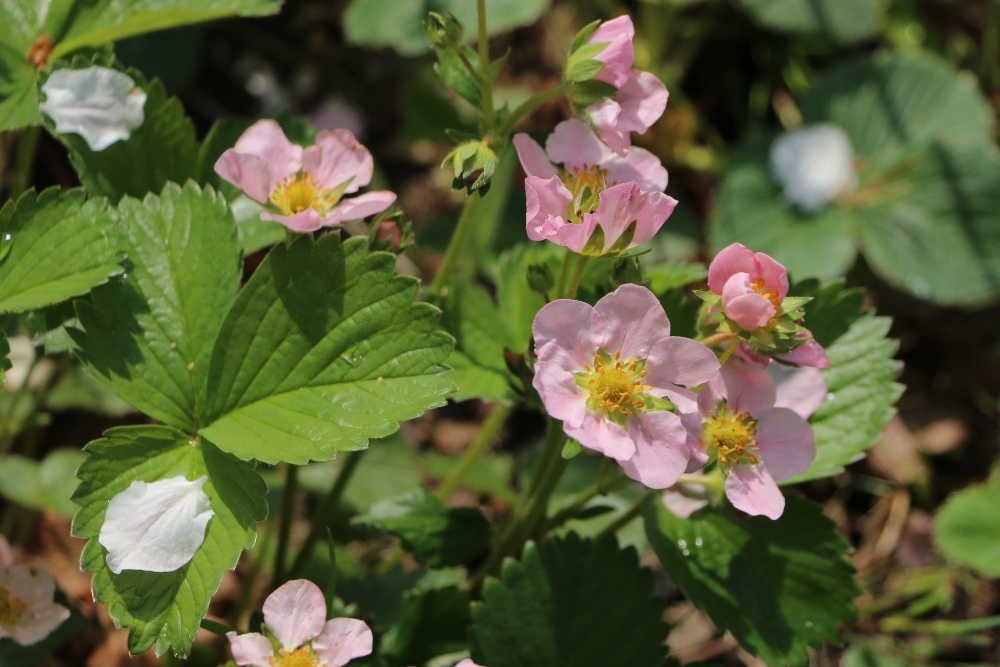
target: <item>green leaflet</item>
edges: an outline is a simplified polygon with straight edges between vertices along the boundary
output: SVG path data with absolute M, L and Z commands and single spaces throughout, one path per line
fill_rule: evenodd
M 26 508 L 38 510 L 49 509 L 62 516 L 70 519 L 77 508 L 69 499 L 79 483 L 75 476 L 77 469 L 85 458 L 83 453 L 75 449 L 57 449 L 40 461 L 17 455 L 8 455 L 3 457 L 0 467 L 0 495 Z
M 108 604 L 111 617 L 119 624 L 130 629 L 128 644 L 131 653 L 140 653 L 154 647 L 158 655 L 172 647 L 178 655 L 188 656 L 194 637 L 225 572 L 234 567 L 242 550 L 254 546 L 257 522 L 267 517 L 266 486 L 251 465 L 226 454 L 204 439 L 193 441 L 187 435 L 167 426 L 132 426 L 114 428 L 85 448 L 89 457 L 78 472 L 81 482 L 72 499 L 80 506 L 73 523 L 73 535 L 89 540 L 81 557 L 81 568 L 94 574 L 92 585 L 96 601 Z M 183 474 L 190 479 L 208 476 L 204 491 L 209 497 L 215 514 L 208 524 L 205 540 L 190 562 L 174 572 L 158 573 L 126 570 L 115 576 L 105 564 L 106 551 L 97 539 L 109 501 L 136 480 L 150 482 Z
M 79 302 L 76 309 L 83 330 L 70 330 L 78 352 L 91 374 L 130 404 L 157 419 L 192 433 L 205 422 L 204 394 L 210 358 L 225 313 L 235 296 L 242 272 L 235 222 L 223 198 L 209 189 L 204 191 L 190 181 L 184 188 L 169 183 L 159 197 L 151 195 L 142 201 L 126 197 L 117 211 L 129 258 L 126 275 L 92 293 L 92 303 Z
M 730 631 L 745 649 L 762 657 L 770 666 L 808 666 L 807 647 L 838 640 L 840 623 L 855 621 L 857 614 L 852 599 L 861 592 L 853 580 L 854 568 L 845 555 L 850 545 L 836 533 L 834 522 L 824 516 L 820 505 L 787 496 L 784 513 L 776 522 L 762 516 L 739 520 L 727 513 L 702 510 L 686 520 L 672 515 L 655 496 L 646 504 L 645 517 L 647 535 L 666 572 L 693 604 L 705 611 L 720 631 Z
M 50 188 L 38 194 L 30 190 L 15 201 L 9 201 L 0 211 L 0 313 L 38 308 L 84 294 L 93 287 L 107 281 L 110 276 L 121 273 L 122 253 L 117 229 L 103 199 L 85 200 L 83 192 L 79 189 L 60 193 L 58 188 Z
M 938 511 L 934 525 L 935 540 L 941 552 L 950 560 L 992 577 L 1000 577 L 1000 484 L 994 479 L 984 484 L 972 486 L 953 494 Z
M 469 621 L 470 594 L 467 590 L 454 585 L 450 586 L 411 589 L 404 593 L 398 619 L 383 637 L 380 646 L 380 654 L 391 667 L 400 667 L 423 664 L 433 657 L 462 650 L 466 646 Z
M 819 35 L 844 43 L 860 41 L 877 34 L 882 18 L 882 10 L 877 0 L 740 0 L 740 4 L 759 25 L 779 31 L 796 34 Z
M 438 310 L 426 303 L 413 303 L 419 285 L 411 278 L 394 275 L 395 257 L 388 253 L 368 253 L 365 240 L 357 238 L 342 243 L 336 235 L 326 235 L 316 242 L 306 236 L 274 248 L 241 292 L 222 325 L 208 374 L 206 424 L 200 432 L 227 452 L 267 462 L 301 463 L 332 458 L 339 451 L 364 448 L 370 438 L 384 437 L 398 429 L 398 422 L 418 416 L 425 410 L 441 405 L 454 386 L 443 376 L 447 369 L 441 365 L 453 346 L 452 338 L 437 328 Z
M 662 619 L 665 603 L 652 595 L 652 574 L 639 566 L 635 549 L 620 550 L 613 536 L 593 542 L 570 534 L 564 537 L 550 537 L 541 545 L 528 543 L 520 560 L 506 560 L 500 580 L 487 579 L 484 589 L 484 601 L 472 608 L 472 655 L 476 663 L 497 667 L 661 667 L 666 653 L 664 643 L 668 630 Z

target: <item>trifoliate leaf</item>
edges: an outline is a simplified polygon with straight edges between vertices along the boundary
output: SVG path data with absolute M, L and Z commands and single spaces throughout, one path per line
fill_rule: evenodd
M 202 433 L 220 447 L 243 458 L 294 463 L 333 458 L 338 451 L 364 449 L 369 439 L 383 437 L 397 430 L 399 421 L 415 418 L 429 408 L 440 406 L 453 387 L 442 364 L 453 346 L 452 338 L 437 328 L 439 311 L 426 303 L 412 303 L 419 287 L 414 279 L 395 275 L 395 257 L 388 253 L 369 253 L 365 239 L 355 238 L 343 243 L 332 233 L 315 242 L 304 236 L 289 244 L 276 245 L 243 289 L 225 319 L 214 351 L 208 378 L 208 405 Z
M 109 613 L 116 623 L 131 630 L 127 644 L 131 653 L 141 653 L 153 647 L 158 655 L 171 648 L 181 657 L 189 654 L 194 637 L 225 572 L 234 567 L 242 550 L 254 546 L 257 522 L 267 518 L 266 487 L 251 465 L 224 453 L 204 439 L 191 441 L 191 437 L 168 426 L 132 426 L 113 428 L 84 449 L 90 457 L 79 469 L 80 484 L 72 499 L 81 506 L 73 522 L 73 535 L 89 540 L 80 559 L 83 570 L 94 574 L 92 585 L 95 599 L 109 606 Z M 215 514 L 209 522 L 204 542 L 189 563 L 174 572 L 158 573 L 129 570 L 113 575 L 106 562 L 107 552 L 97 539 L 110 500 L 137 480 L 151 482 L 179 475 L 193 478 L 208 476 L 204 488 Z
M 853 580 L 854 568 L 845 555 L 850 545 L 837 534 L 834 522 L 823 515 L 820 505 L 788 496 L 783 514 L 776 522 L 764 517 L 741 519 L 715 511 L 702 511 L 687 519 L 677 518 L 655 496 L 645 509 L 646 533 L 668 576 L 694 605 L 706 612 L 720 631 L 730 631 L 744 649 L 761 656 L 767 664 L 776 667 L 791 665 L 804 667 L 810 663 L 806 647 L 838 641 L 840 624 L 856 620 L 857 613 L 852 600 L 861 592 Z
M 986 484 L 972 486 L 950 496 L 937 513 L 934 524 L 935 541 L 942 553 L 952 561 L 992 577 L 1000 577 L 1000 484 L 996 479 Z
M 669 628 L 661 621 L 666 602 L 653 596 L 651 572 L 640 568 L 635 549 L 620 550 L 613 536 L 592 542 L 571 534 L 564 537 L 551 537 L 540 545 L 528 543 L 521 559 L 505 561 L 501 580 L 488 579 L 484 587 L 484 601 L 472 608 L 472 654 L 474 662 L 492 667 L 661 667 L 666 651 L 664 643 Z
M 131 405 L 162 421 L 193 433 L 205 420 L 205 389 L 210 357 L 226 311 L 235 297 L 241 275 L 241 264 L 235 224 L 224 199 L 210 190 L 203 191 L 191 181 L 183 188 L 170 183 L 159 197 L 151 195 L 142 201 L 126 197 L 117 211 L 128 257 L 126 275 L 93 292 L 92 303 L 77 303 L 77 312 L 83 331 L 71 330 L 78 353 L 92 375 Z
M 448 507 L 431 493 L 422 490 L 377 503 L 368 509 L 366 513 L 354 518 L 353 523 L 380 529 L 399 537 L 404 547 L 414 555 L 418 562 L 434 568 L 464 564 L 484 551 L 491 538 L 490 524 L 478 509 L 470 507 Z
M 878 0 L 740 0 L 740 4 L 757 24 L 782 32 L 809 35 L 819 35 L 840 42 L 856 42 L 877 34 L 881 17 L 881 8 Z
M 110 276 L 121 273 L 122 268 L 119 264 L 123 256 L 118 230 L 103 199 L 86 200 L 81 189 L 60 193 L 58 188 L 50 188 L 38 194 L 31 190 L 15 201 L 9 201 L 0 211 L 0 312 L 5 312 L 39 308 L 84 294 L 93 287 L 106 282 Z
M 468 590 L 453 586 L 409 590 L 404 593 L 398 619 L 383 637 L 380 647 L 380 654 L 391 667 L 401 667 L 424 664 L 431 658 L 463 649 L 466 645 L 469 620 L 470 596 Z

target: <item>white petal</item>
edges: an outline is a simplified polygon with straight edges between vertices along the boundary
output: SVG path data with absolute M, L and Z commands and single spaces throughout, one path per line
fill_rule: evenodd
M 856 176 L 853 166 L 854 154 L 849 138 L 841 128 L 831 124 L 817 124 L 786 133 L 777 138 L 772 145 L 770 153 L 770 163 L 773 176 L 782 187 L 785 198 L 805 211 L 813 213 L 818 212 L 842 193 L 853 190 L 856 184 Z
M 81 135 L 93 151 L 101 151 L 117 141 L 129 139 L 130 132 L 143 124 L 143 108 L 146 101 L 146 93 L 137 87 L 129 76 L 116 70 L 102 67 L 92 67 L 84 69 L 63 69 L 53 72 L 41 89 L 47 100 L 40 105 L 41 110 L 55 122 L 58 134 L 76 133 Z
M 168 572 L 176 570 L 191 560 L 204 541 L 206 525 L 214 514 L 208 497 L 202 489 L 208 477 L 203 476 L 194 481 L 178 476 L 150 483 L 136 481 L 110 501 L 104 522 L 99 535 L 99 541 L 109 552 L 106 560 L 110 569 L 117 574 L 125 570 L 138 570 L 154 572 Z

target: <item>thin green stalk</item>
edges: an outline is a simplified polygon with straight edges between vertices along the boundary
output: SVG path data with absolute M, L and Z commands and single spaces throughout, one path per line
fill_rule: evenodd
M 289 572 L 289 578 L 294 578 L 302 574 L 304 569 L 310 562 L 315 545 L 318 540 L 326 536 L 327 527 L 334 516 L 342 496 L 358 465 L 365 450 L 349 451 L 330 491 L 324 499 L 323 504 L 313 515 L 311 529 L 296 558 Z
M 707 347 L 712 347 L 722 342 L 724 342 L 737 335 L 733 333 L 718 333 L 713 335 L 712 335 L 705 338 L 700 341 Z
M 11 183 L 10 198 L 15 199 L 27 189 L 35 159 L 36 149 L 40 131 L 40 127 L 33 127 L 24 130 L 21 135 L 16 158 L 16 169 L 14 177 Z
M 624 514 L 611 524 L 602 530 L 598 535 L 598 539 L 607 535 L 613 534 L 630 523 L 641 514 L 644 505 L 649 495 L 648 493 L 641 498 Z
M 280 525 L 279 541 L 274 564 L 274 582 L 279 585 L 285 581 L 285 563 L 289 545 L 295 499 L 297 488 L 297 466 L 287 463 L 284 493 L 283 491 Z
M 478 28 L 478 45 L 480 72 L 482 87 L 482 105 L 483 119 L 486 133 L 492 132 L 495 120 L 493 101 L 493 84 L 490 69 L 486 6 L 485 0 L 477 0 Z
M 447 286 L 462 256 L 466 251 L 474 227 L 473 222 L 476 216 L 482 197 L 482 192 L 478 191 L 467 198 L 456 228 L 451 239 L 441 266 L 430 288 L 431 293 L 439 296 Z
M 566 294 L 566 298 L 571 299 L 575 299 L 585 268 L 590 258 L 584 255 L 580 255 L 576 265 Z
M 455 467 L 450 471 L 436 491 L 435 495 L 442 501 L 446 501 L 458 487 L 466 475 L 473 466 L 489 449 L 512 411 L 512 406 L 501 404 L 496 404 L 484 422 L 476 439 L 464 454 Z
M 498 137 L 505 139 L 516 128 L 517 124 L 526 116 L 532 113 L 547 102 L 567 94 L 571 84 L 564 82 L 558 85 L 535 94 L 513 110 L 499 127 L 496 133 Z
M 0 432 L 3 436 L 3 442 L 0 448 L 0 455 L 5 455 L 9 453 L 15 441 L 17 434 L 11 430 L 13 420 L 17 410 L 23 399 L 29 392 L 29 384 L 31 377 L 43 357 L 40 355 L 35 355 L 30 364 L 27 372 L 22 383 L 11 396 L 3 416 L 0 420 Z
M 273 523 L 265 523 L 261 538 L 254 550 L 250 552 L 250 569 L 242 585 L 240 594 L 236 604 L 230 613 L 230 617 L 234 622 L 239 623 L 252 600 L 256 580 L 260 573 L 275 531 Z
M 559 278 L 557 283 L 556 298 L 562 298 L 567 281 L 569 277 L 569 268 L 575 255 L 570 250 L 566 249 L 563 259 Z
M 235 632 L 240 633 L 239 629 L 205 618 L 203 618 L 200 624 L 201 628 L 205 629 L 219 636 L 224 636 L 229 632 Z
M 726 362 L 731 356 L 735 350 L 740 341 L 739 337 L 734 337 L 727 348 L 723 353 L 719 360 L 720 366 L 723 366 Z
M 577 517 L 579 514 L 592 499 L 600 495 L 605 495 L 629 484 L 631 480 L 623 474 L 617 474 L 608 479 L 605 466 L 596 482 L 579 494 L 572 504 L 557 513 L 543 525 L 546 533 Z

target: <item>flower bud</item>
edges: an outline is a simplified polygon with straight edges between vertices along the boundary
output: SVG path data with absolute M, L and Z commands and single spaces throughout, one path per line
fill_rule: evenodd
M 615 261 L 610 276 L 611 285 L 615 289 L 624 284 L 632 284 L 643 285 L 646 281 L 645 273 L 640 261 L 636 256 L 622 258 Z
M 423 23 L 424 30 L 435 49 L 446 50 L 459 47 L 463 41 L 464 35 L 464 26 L 450 13 L 429 12 Z
M 466 188 L 469 194 L 482 188 L 485 195 L 500 158 L 490 146 L 486 137 L 481 140 L 470 140 L 462 143 L 446 156 L 441 167 L 451 165 L 454 171 L 453 190 Z
M 528 266 L 527 273 L 527 280 L 530 289 L 543 295 L 548 294 L 555 284 L 555 280 L 552 273 L 545 264 L 533 264 Z

